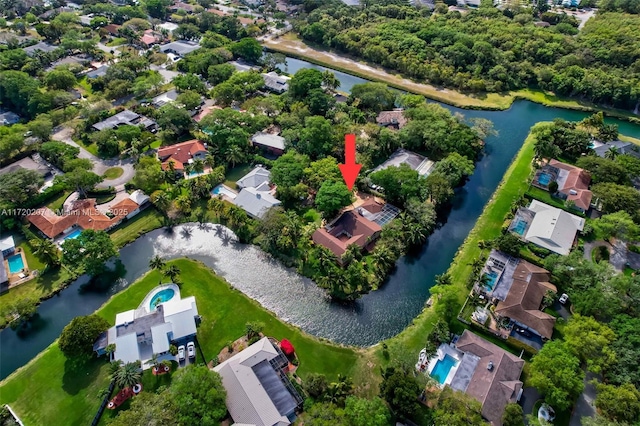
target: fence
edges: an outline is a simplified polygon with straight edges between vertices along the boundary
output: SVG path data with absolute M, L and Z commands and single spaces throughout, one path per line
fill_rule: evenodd
M 115 386 L 115 379 L 113 379 L 110 384 L 107 395 L 105 396 L 101 405 L 98 410 L 98 411 L 91 424 L 93 426 L 97 426 L 103 413 L 106 406 L 111 398 L 111 396 Z

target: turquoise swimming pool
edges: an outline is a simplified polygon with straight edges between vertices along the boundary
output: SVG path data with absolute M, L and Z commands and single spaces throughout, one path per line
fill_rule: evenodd
M 488 291 L 492 291 L 496 284 L 498 276 L 498 272 L 492 271 L 484 275 L 487 277 L 487 281 L 485 283 L 485 289 Z
M 75 230 L 66 236 L 65 235 L 64 240 L 75 239 L 81 234 L 82 230 L 81 229 L 77 229 Z
M 9 266 L 9 270 L 10 274 L 17 274 L 21 272 L 25 267 L 23 259 L 21 254 L 16 254 L 11 256 L 7 259 L 7 261 Z
M 170 300 L 174 297 L 175 293 L 174 289 L 164 289 L 153 295 L 151 299 L 150 306 L 150 311 L 155 310 L 156 306 L 159 304 L 166 302 Z
M 543 186 L 548 186 L 549 182 L 550 183 L 552 177 L 553 176 L 549 173 L 544 172 L 540 174 L 538 178 L 538 183 Z
M 521 236 L 525 234 L 524 233 L 527 227 L 528 223 L 524 220 L 520 218 L 517 218 L 514 224 L 511 229 L 514 232 Z
M 430 374 L 430 376 L 437 380 L 440 384 L 444 384 L 451 370 L 458 362 L 457 360 L 449 355 L 445 355 L 444 360 L 438 360 L 435 365 Z

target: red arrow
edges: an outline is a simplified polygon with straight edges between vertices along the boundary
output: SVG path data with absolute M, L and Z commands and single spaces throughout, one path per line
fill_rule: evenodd
M 345 137 L 345 164 L 339 164 L 339 167 L 346 185 L 351 191 L 362 166 L 361 164 L 355 164 L 355 134 L 347 134 Z

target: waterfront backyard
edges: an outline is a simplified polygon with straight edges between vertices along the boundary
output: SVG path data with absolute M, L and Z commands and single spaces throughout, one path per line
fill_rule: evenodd
M 192 260 L 180 259 L 168 263 L 181 269 L 180 277 L 183 283 L 181 291 L 183 296 L 195 296 L 203 320 L 198 331 L 198 339 L 207 360 L 214 358 L 225 345 L 245 333 L 246 321 L 257 321 L 265 323 L 264 333 L 279 339 L 288 338 L 296 348 L 301 363 L 297 373 L 303 378 L 310 373 L 326 374 L 329 379 L 335 379 L 339 373 L 352 375 L 359 350 L 321 341 L 280 320 L 257 303 L 231 287 L 204 265 Z M 108 365 L 105 358 L 97 359 L 79 368 L 74 367 L 63 355 L 55 342 L 27 365 L 0 383 L 0 403 L 10 405 L 26 425 L 57 424 L 89 424 L 101 402 L 100 391 L 109 386 Z M 117 312 L 136 308 L 145 295 L 161 281 L 161 274 L 154 270 L 132 285 L 109 300 L 97 313 L 113 325 Z

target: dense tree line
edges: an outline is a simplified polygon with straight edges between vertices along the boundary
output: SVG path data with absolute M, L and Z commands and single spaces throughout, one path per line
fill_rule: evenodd
M 533 9 L 507 9 L 500 11 L 492 6 L 473 9 L 463 15 L 458 12 L 439 13 L 429 16 L 429 12 L 396 2 L 391 4 L 373 1 L 361 9 L 346 6 L 339 2 L 331 2 L 315 9 L 296 28 L 305 40 L 338 50 L 400 72 L 417 80 L 454 88 L 467 92 L 499 92 L 530 87 L 553 91 L 562 95 L 579 97 L 598 103 L 632 109 L 640 99 L 638 83 L 640 76 L 640 35 L 636 30 L 640 24 L 640 17 L 618 11 L 637 13 L 637 6 L 628 1 L 608 1 L 600 14 L 590 20 L 576 38 L 577 20 L 547 13 L 547 18 L 557 17 L 558 25 L 543 29 L 533 24 Z

